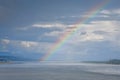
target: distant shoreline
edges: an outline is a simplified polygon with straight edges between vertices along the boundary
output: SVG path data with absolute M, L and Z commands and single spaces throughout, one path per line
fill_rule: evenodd
M 48 61 L 48 63 L 55 63 L 53 62 L 57 63 L 55 62 L 60 63 L 58 62 L 63 63 L 90 63 L 103 64 L 107 64 L 120 65 L 120 60 L 118 59 L 110 59 L 112 60 L 104 61 L 80 61 L 72 62 L 58 61 Z M 38 61 L 0 61 L 0 64 L 10 64 L 19 63 L 32 62 L 40 62 Z M 43 63 L 44 63 L 44 62 L 43 61 Z
M 94 63 L 103 64 L 101 63 L 107 64 L 111 64 L 120 65 L 120 60 L 118 59 L 110 59 L 112 60 L 104 61 L 83 61 L 81 62 L 88 63 Z

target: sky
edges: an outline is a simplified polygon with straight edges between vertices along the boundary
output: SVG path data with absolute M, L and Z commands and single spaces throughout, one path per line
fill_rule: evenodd
M 74 26 L 76 26 L 76 23 L 83 18 L 89 16 L 85 13 L 89 13 L 89 9 L 95 8 L 98 4 L 105 1 L 106 0 L 0 0 L 0 53 L 6 52 L 10 54 L 11 55 L 34 59 L 39 60 L 47 54 L 49 50 L 53 47 L 56 41 Z M 61 45 L 59 49 L 51 55 L 49 57 L 48 61 L 87 61 L 92 60 L 90 61 L 97 60 L 98 60 L 120 59 L 120 36 L 119 38 L 120 32 L 120 0 L 109 0 L 107 4 L 95 15 L 85 23 L 82 23 L 82 25 L 80 29 L 73 35 L 62 45 Z

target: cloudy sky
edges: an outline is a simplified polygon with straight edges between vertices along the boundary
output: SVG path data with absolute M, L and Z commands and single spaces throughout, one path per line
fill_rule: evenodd
M 35 58 L 39 60 L 41 57 L 45 56 L 48 52 L 54 45 L 56 41 L 74 26 L 77 22 L 83 18 L 89 16 L 85 13 L 89 13 L 89 9 L 95 8 L 98 4 L 105 1 L 106 0 L 0 0 L 0 53 L 5 52 L 7 52 L 15 56 L 19 56 L 27 58 Z M 48 60 L 59 60 L 66 61 L 97 60 L 98 60 L 120 59 L 120 0 L 109 0 L 107 4 L 92 18 L 86 23 L 83 23 L 80 29 L 66 41 L 66 43 L 60 47 L 57 51 L 50 56 Z

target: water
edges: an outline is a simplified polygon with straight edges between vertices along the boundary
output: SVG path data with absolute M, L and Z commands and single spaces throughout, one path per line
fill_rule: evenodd
M 54 63 L 56 62 L 49 63 L 44 62 L 40 63 L 29 63 L 13 64 L 0 64 L 0 80 L 120 80 L 120 65 L 101 64 L 79 63 Z

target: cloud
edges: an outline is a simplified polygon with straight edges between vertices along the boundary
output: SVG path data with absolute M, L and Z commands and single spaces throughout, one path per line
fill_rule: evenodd
M 20 47 L 26 51 L 32 53 L 30 52 L 37 53 L 47 53 L 47 52 L 50 48 L 52 44 L 47 42 L 40 42 L 26 41 L 19 41 L 21 42 L 17 43 Z
M 38 45 L 38 43 L 36 42 L 25 41 L 21 41 L 20 45 L 21 43 L 21 46 L 29 48 L 29 47 L 33 47 Z
M 112 13 L 108 10 L 102 10 L 100 13 L 109 15 L 110 14 Z
M 75 31 L 76 28 L 75 25 L 66 25 L 66 28 L 59 30 L 52 30 L 54 31 L 44 33 L 43 36 L 54 37 L 58 37 L 58 38 L 63 35 L 67 33 L 70 33 L 71 31 Z
M 61 31 L 51 31 L 53 32 L 45 33 L 44 36 L 45 36 L 58 37 L 62 34 L 64 33 Z
M 5 44 L 9 44 L 10 42 L 11 41 L 7 39 L 3 39 L 2 38 L 1 43 Z
M 118 14 L 119 15 L 120 13 L 120 9 L 113 9 L 111 10 L 102 10 L 100 13 L 108 15 L 113 15 Z
M 46 42 L 41 42 L 29 41 L 25 41 L 15 40 L 4 39 L 0 40 L 0 45 L 4 47 L 4 45 L 5 47 L 7 43 L 6 51 L 7 50 L 8 50 L 12 52 L 12 51 L 16 52 L 16 53 L 20 51 L 21 52 L 34 53 L 46 53 L 49 49 L 51 47 L 52 43 Z
M 110 32 L 108 33 L 112 32 L 116 32 L 115 31 L 119 26 L 118 25 L 118 21 L 113 20 L 115 21 L 110 21 L 104 20 L 106 21 L 92 21 L 90 24 L 86 25 L 85 29 L 87 29 L 85 30 L 91 32 L 95 31 L 99 31 Z
M 49 28 L 47 29 L 53 28 L 64 29 L 68 27 L 72 27 L 74 25 L 69 24 L 57 23 L 58 22 L 54 23 L 56 22 L 53 22 L 49 23 L 40 23 L 34 24 L 24 27 L 18 27 L 17 30 L 24 30 L 22 31 L 28 30 L 34 28 Z
M 1 39 L 0 42 L 0 51 L 4 52 L 5 50 L 5 52 L 9 50 L 7 48 L 8 46 L 9 42 L 10 44 L 10 40 L 6 39 Z
M 43 28 L 57 28 L 55 27 L 60 28 L 65 28 L 66 26 L 66 25 L 59 23 L 47 23 L 43 24 L 35 24 L 31 25 L 34 27 Z
M 62 28 L 70 27 L 74 26 L 70 24 L 66 24 L 55 22 L 57 23 L 52 22 L 54 23 L 50 22 L 52 23 L 43 23 L 37 24 L 33 24 L 32 27 L 45 28 L 57 28 L 55 27 Z
M 80 29 L 76 32 L 69 38 L 71 39 L 67 41 L 67 43 L 76 45 L 81 43 L 82 42 L 89 42 L 93 41 L 94 42 L 98 42 L 98 43 L 102 41 L 111 41 L 111 43 L 118 42 L 119 40 L 117 41 L 116 39 L 119 34 L 120 34 L 119 30 L 120 32 L 120 27 L 119 29 L 120 24 L 119 21 L 115 21 L 116 20 L 112 21 L 93 21 L 88 24 L 83 24 Z
M 83 38 L 79 41 L 99 41 L 104 40 L 104 36 L 95 34 L 92 33 L 92 34 L 85 35 L 80 38 Z
M 76 25 L 69 24 L 55 23 L 47 23 L 45 24 L 33 24 L 32 27 L 37 28 L 49 28 L 50 29 L 51 27 L 51 31 L 50 32 L 46 32 L 42 35 L 45 36 L 54 37 L 58 37 L 66 32 L 68 32 L 76 27 L 74 26 Z M 58 30 L 55 29 L 56 27 L 57 29 Z

